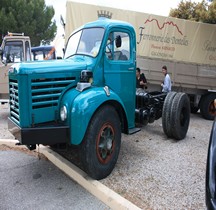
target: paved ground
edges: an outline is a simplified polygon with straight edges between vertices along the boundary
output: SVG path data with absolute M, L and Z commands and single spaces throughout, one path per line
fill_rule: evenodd
M 24 146 L 14 146 L 17 141 L 13 140 L 13 136 L 9 133 L 7 127 L 8 105 L 0 105 L 0 164 L 0 175 L 2 178 L 0 181 L 0 210 L 21 209 L 76 209 L 102 209 L 104 210 L 109 209 L 124 210 L 131 209 L 135 210 L 140 209 L 132 203 L 99 182 L 88 177 L 84 172 L 63 158 L 48 147 L 40 146 L 36 150 L 30 151 Z
M 18 209 L 26 210 L 50 210 L 54 209 L 63 210 L 67 209 L 80 210 L 88 209 L 93 210 L 99 209 L 104 210 L 111 209 L 80 186 L 71 179 L 50 162 L 43 157 L 39 158 L 36 154 L 34 155 L 26 153 L 27 152 L 8 150 L 5 146 L 4 150 L 0 151 L 0 190 L 0 210 L 20 210 Z

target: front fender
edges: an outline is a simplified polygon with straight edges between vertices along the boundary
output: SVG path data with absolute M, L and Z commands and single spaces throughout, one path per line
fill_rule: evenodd
M 69 118 L 67 123 L 69 123 L 70 131 L 70 138 L 71 144 L 73 144 L 77 145 L 81 143 L 83 139 L 88 126 L 91 119 L 93 115 L 98 108 L 100 106 L 104 103 L 110 101 L 116 101 L 121 105 L 125 112 L 125 108 L 124 105 L 118 95 L 116 94 L 111 90 L 110 91 L 110 95 L 108 96 L 105 91 L 102 87 L 93 87 L 81 92 L 79 92 L 75 90 L 72 90 L 70 96 L 70 100 L 67 100 L 67 94 L 63 97 L 63 101 L 62 105 L 66 105 L 69 111 L 68 118 Z

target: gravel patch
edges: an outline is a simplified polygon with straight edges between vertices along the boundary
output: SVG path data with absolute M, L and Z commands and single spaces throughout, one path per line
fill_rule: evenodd
M 122 141 L 121 148 L 117 164 L 110 176 L 100 181 L 102 183 L 130 201 L 142 209 L 170 209 L 174 210 L 187 209 L 201 210 L 206 209 L 205 204 L 205 176 L 207 152 L 211 128 L 213 122 L 205 120 L 199 114 L 191 114 L 190 126 L 186 138 L 180 141 L 176 141 L 167 138 L 163 132 L 161 118 L 153 123 L 146 126 L 142 127 L 141 131 L 133 135 L 122 135 Z M 8 113 L 8 105 L 0 105 L 0 139 L 10 139 L 14 137 L 8 131 L 6 121 Z
M 162 130 L 161 119 L 142 128 L 140 132 L 134 135 L 128 136 L 124 135 L 122 139 L 122 145 L 120 155 L 116 166 L 112 174 L 101 182 L 120 194 L 138 206 L 143 209 L 201 209 L 205 209 L 205 175 L 207 152 L 212 121 L 203 120 L 198 113 L 197 115 L 191 115 L 191 120 L 189 130 L 185 139 L 180 141 L 175 141 L 166 137 Z

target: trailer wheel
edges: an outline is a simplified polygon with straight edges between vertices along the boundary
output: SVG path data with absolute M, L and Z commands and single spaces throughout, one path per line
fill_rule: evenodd
M 172 135 L 176 140 L 180 140 L 184 138 L 185 138 L 186 135 L 188 130 L 190 118 L 190 102 L 188 97 L 187 94 L 183 93 L 177 93 L 173 100 L 171 110 L 171 119 L 170 121 L 171 125 Z
M 214 99 L 216 99 L 216 94 L 210 94 L 203 96 L 201 99 L 200 106 L 200 110 L 201 114 L 203 117 L 204 118 L 208 120 L 214 120 L 215 115 L 216 117 L 216 112 L 214 106 Z
M 171 109 L 173 98 L 175 97 L 176 93 L 177 92 L 169 92 L 166 97 L 163 105 L 162 116 L 162 125 L 164 133 L 168 136 L 166 137 L 172 137 L 171 125 L 170 121 Z
M 82 144 L 82 150 L 81 159 L 83 167 L 87 174 L 93 178 L 99 180 L 104 178 L 108 176 L 112 171 L 117 161 L 120 149 L 121 141 L 121 126 L 118 114 L 113 107 L 107 105 L 100 108 L 93 117 L 88 127 L 84 140 Z

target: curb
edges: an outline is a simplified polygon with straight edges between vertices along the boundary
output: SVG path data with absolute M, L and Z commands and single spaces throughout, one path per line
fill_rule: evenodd
M 36 149 L 38 153 L 41 153 L 46 156 L 49 160 L 51 162 L 71 178 L 85 189 L 104 203 L 112 209 L 115 210 L 141 210 L 141 209 L 132 203 L 104 185 L 98 181 L 93 179 L 90 177 L 84 172 L 76 166 L 61 156 L 57 153 L 45 146 L 41 145 L 39 145 Z M 18 147 L 14 144 L 18 142 L 17 140 L 5 139 L 0 139 L 0 145 L 7 145 L 13 147 Z

